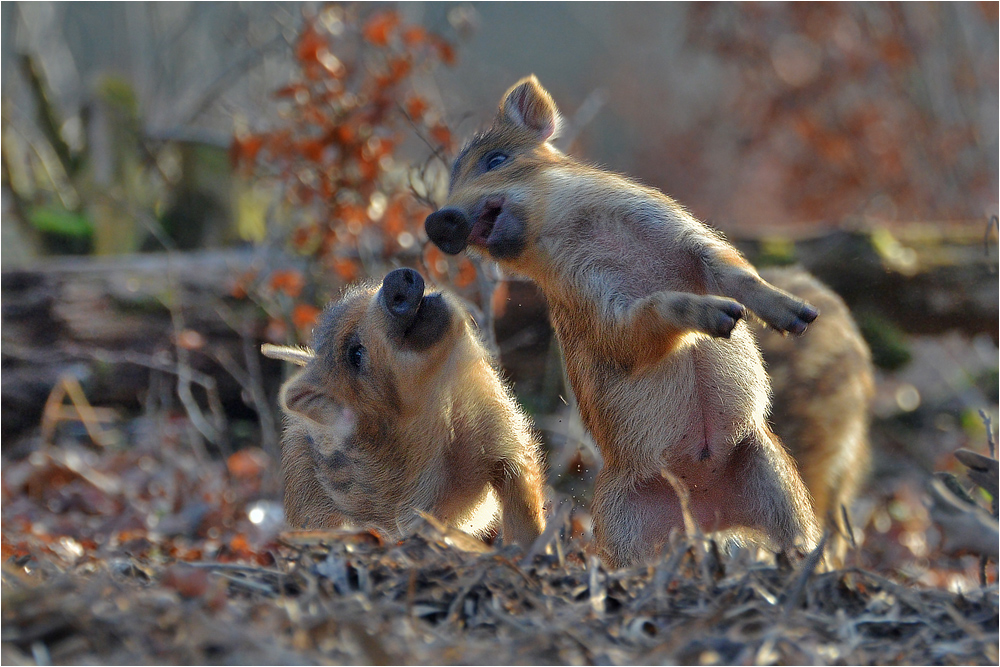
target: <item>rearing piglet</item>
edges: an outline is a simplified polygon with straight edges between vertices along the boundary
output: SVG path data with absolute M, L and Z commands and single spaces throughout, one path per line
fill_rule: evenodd
M 303 353 L 304 369 L 283 386 L 280 400 L 288 421 L 282 444 L 286 519 L 295 528 L 335 527 L 345 524 L 375 528 L 394 538 L 408 533 L 421 510 L 448 524 L 480 537 L 499 525 L 505 541 L 529 545 L 544 529 L 542 481 L 537 443 L 526 419 L 495 370 L 465 308 L 451 294 L 427 291 L 420 273 L 406 268 L 389 272 L 381 285 L 356 286 L 323 313 L 313 334 L 313 354 Z
M 818 316 L 816 309 L 765 282 L 735 248 L 661 192 L 566 156 L 551 144 L 561 122 L 554 102 L 535 77 L 527 77 L 508 90 L 490 128 L 471 139 L 454 162 L 446 205 L 426 218 L 427 236 L 445 252 L 455 254 L 469 246 L 510 272 L 532 278 L 544 294 L 582 417 L 602 453 L 605 464 L 595 482 L 593 506 L 595 543 L 608 566 L 636 565 L 657 556 L 671 529 L 684 525 L 681 501 L 668 477 L 676 478 L 690 494 L 690 511 L 703 530 L 737 533 L 779 549 L 810 549 L 818 543 L 818 530 L 809 495 L 789 454 L 767 426 L 768 382 L 754 338 L 742 320 L 748 309 L 778 331 L 800 334 Z

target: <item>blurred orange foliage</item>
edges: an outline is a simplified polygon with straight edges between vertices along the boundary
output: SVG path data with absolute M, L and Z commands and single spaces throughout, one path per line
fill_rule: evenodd
M 350 283 L 382 267 L 406 250 L 418 261 L 421 255 L 413 253 L 429 208 L 414 193 L 396 155 L 401 144 L 416 133 L 439 155 L 453 146 L 451 134 L 413 80 L 441 62 L 454 62 L 454 51 L 445 40 L 418 25 L 405 25 L 395 10 L 367 11 L 365 7 L 333 5 L 305 19 L 294 50 L 298 70 L 290 81 L 273 92 L 277 107 L 275 126 L 267 130 L 235 133 L 229 154 L 236 168 L 243 174 L 272 179 L 281 185 L 296 221 L 288 235 L 289 247 L 309 261 L 306 271 L 278 270 L 256 284 L 287 295 L 294 303 L 282 302 L 269 312 L 282 311 L 285 327 L 269 326 L 269 334 L 305 332 L 315 320 L 323 293 L 310 286 L 322 283 Z M 458 273 L 464 284 L 472 283 L 475 269 L 471 265 Z
M 953 9 L 943 4 L 903 5 L 892 3 L 800 3 L 788 5 L 711 3 L 693 6 L 687 37 L 690 44 L 721 56 L 733 77 L 730 101 L 705 117 L 690 135 L 698 140 L 677 137 L 676 166 L 662 164 L 662 155 L 653 151 L 642 157 L 646 169 L 666 169 L 673 188 L 698 193 L 707 218 L 730 218 L 744 224 L 784 222 L 838 222 L 855 215 L 882 222 L 980 218 L 996 204 L 995 139 L 982 136 L 983 101 L 996 98 L 996 50 L 964 41 L 964 48 L 946 49 L 944 35 L 959 29 Z M 996 4 L 983 8 L 984 20 L 996 22 Z M 706 150 L 705 137 L 728 134 Z M 716 144 L 737 148 L 712 153 Z

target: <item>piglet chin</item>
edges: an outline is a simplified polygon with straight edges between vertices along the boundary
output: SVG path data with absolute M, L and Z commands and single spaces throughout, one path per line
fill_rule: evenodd
M 326 410 L 321 423 L 317 423 L 322 436 L 314 439 L 315 445 L 325 457 L 331 455 L 334 450 L 340 449 L 344 442 L 353 436 L 357 427 L 358 421 L 356 413 L 348 406 L 335 406 L 331 405 Z

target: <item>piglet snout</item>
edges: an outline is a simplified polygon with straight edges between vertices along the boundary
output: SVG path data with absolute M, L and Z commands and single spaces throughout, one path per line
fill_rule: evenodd
M 462 251 L 466 245 L 472 228 L 472 224 L 468 216 L 460 209 L 452 207 L 445 207 L 431 214 L 425 219 L 425 230 L 429 239 L 433 242 L 445 253 L 454 255 Z

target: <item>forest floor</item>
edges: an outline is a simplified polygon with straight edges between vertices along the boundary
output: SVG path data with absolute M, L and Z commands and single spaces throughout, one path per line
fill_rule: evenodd
M 747 550 L 723 554 L 709 541 L 675 535 L 661 559 L 647 567 L 608 571 L 587 553 L 589 516 L 567 499 L 554 513 L 546 551 L 528 557 L 516 547 L 497 548 L 429 523 L 409 539 L 389 544 L 371 532 L 287 532 L 269 483 L 275 467 L 261 450 L 247 449 L 215 458 L 187 442 L 184 417 L 158 415 L 136 418 L 126 425 L 128 443 L 99 450 L 67 428 L 58 446 L 40 446 L 20 460 L 3 461 L 3 582 L 2 659 L 4 664 L 276 664 L 299 663 L 400 664 L 617 664 L 646 663 L 713 664 L 997 664 L 998 594 L 995 563 L 988 566 L 983 587 L 976 558 L 941 554 L 919 493 L 903 484 L 875 503 L 864 523 L 865 542 L 851 551 L 846 569 L 825 572 L 813 556 L 792 563 L 759 561 Z
M 79 420 L 61 421 L 46 441 L 37 427 L 4 442 L 2 466 L 2 664 L 305 664 L 320 663 L 381 664 L 998 664 L 998 592 L 996 564 L 945 552 L 924 491 L 931 470 L 962 472 L 951 453 L 962 446 L 986 453 L 987 433 L 977 411 L 996 411 L 997 346 L 991 338 L 956 335 L 910 338 L 911 363 L 895 373 L 879 372 L 872 432 L 875 480 L 852 513 L 856 539 L 843 570 L 826 570 L 814 555 L 792 561 L 759 559 L 745 549 L 728 553 L 702 538 L 674 534 L 660 559 L 646 567 L 608 571 L 590 555 L 587 493 L 596 465 L 585 453 L 550 452 L 550 468 L 561 460 L 546 539 L 530 556 L 513 547 L 494 547 L 428 523 L 404 541 L 389 544 L 371 532 L 289 532 L 282 523 L 278 461 L 257 446 L 228 450 L 206 447 L 182 406 L 156 405 L 113 423 L 98 446 Z M 550 425 L 569 420 L 565 413 L 538 420 L 550 447 L 560 447 Z

